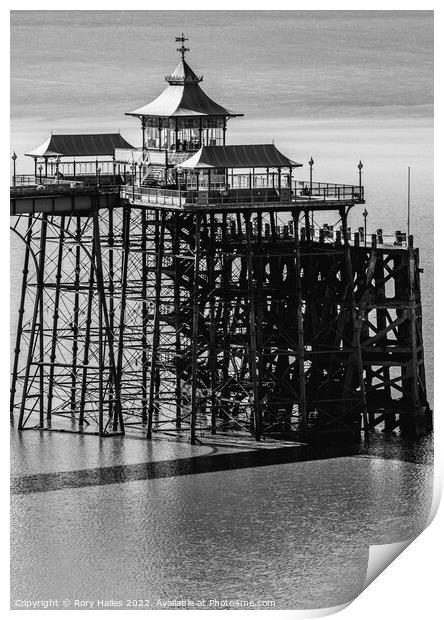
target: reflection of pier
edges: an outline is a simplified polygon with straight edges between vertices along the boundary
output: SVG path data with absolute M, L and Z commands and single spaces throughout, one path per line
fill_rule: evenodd
M 142 150 L 116 146 L 110 164 L 112 172 L 104 179 L 97 165 L 95 184 L 61 171 L 59 160 L 55 174 L 21 183 L 16 174 L 11 192 L 11 214 L 17 216 L 13 228 L 26 244 L 11 397 L 11 412 L 17 411 L 19 428 L 48 428 L 77 432 L 122 433 L 131 428 L 146 433 L 185 433 L 194 442 L 203 433 L 253 434 L 258 440 L 266 436 L 306 437 L 314 434 L 335 433 L 353 437 L 379 426 L 391 431 L 397 427 L 417 435 L 432 427 L 426 394 L 422 336 L 419 256 L 411 238 L 387 245 L 381 231 L 367 242 L 361 231 L 353 235 L 346 222 L 350 208 L 365 201 L 360 168 L 358 185 L 313 182 L 311 159 L 309 183 L 295 180 L 294 168 L 300 167 L 271 145 L 225 145 L 226 123 L 234 114 L 205 97 L 198 78 L 183 59 L 167 81 L 177 108 L 171 108 L 170 94 L 132 113 L 142 119 Z M 312 216 L 334 214 L 337 224 L 317 226 Z M 181 105 L 196 106 L 196 115 L 185 119 Z M 159 161 L 149 155 L 157 144 Z

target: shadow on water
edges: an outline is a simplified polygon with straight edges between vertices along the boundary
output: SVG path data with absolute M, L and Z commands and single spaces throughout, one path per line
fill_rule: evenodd
M 292 463 L 355 456 L 372 458 L 395 459 L 420 464 L 431 464 L 432 452 L 430 448 L 431 436 L 415 441 L 406 441 L 398 437 L 381 435 L 367 442 L 328 445 L 325 441 L 310 445 L 300 444 L 293 446 L 263 448 L 259 445 L 253 449 L 236 452 L 227 452 L 202 455 L 194 455 L 189 457 L 131 464 L 126 464 L 69 471 L 42 473 L 13 477 L 11 483 L 11 494 L 23 494 L 55 491 L 64 489 L 106 485 L 151 479 L 165 478 Z

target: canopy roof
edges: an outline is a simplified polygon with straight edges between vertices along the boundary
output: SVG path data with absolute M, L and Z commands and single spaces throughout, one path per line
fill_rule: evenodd
M 302 164 L 292 161 L 284 155 L 276 148 L 274 144 L 254 144 L 248 145 L 208 146 L 204 146 L 190 158 L 177 166 L 181 169 L 235 168 L 270 168 L 293 167 L 301 167 Z
M 129 143 L 118 133 L 108 133 L 104 134 L 52 134 L 42 145 L 24 155 L 35 157 L 39 157 L 76 156 L 80 157 L 87 156 L 109 156 L 114 155 L 115 148 L 124 148 L 133 149 L 134 147 Z
M 229 117 L 242 116 L 218 104 L 205 94 L 199 85 L 203 78 L 201 76 L 197 76 L 185 60 L 181 60 L 173 72 L 165 78 L 168 83 L 167 88 L 155 99 L 144 106 L 126 114 L 139 117 L 148 116 L 167 117 L 220 116 Z

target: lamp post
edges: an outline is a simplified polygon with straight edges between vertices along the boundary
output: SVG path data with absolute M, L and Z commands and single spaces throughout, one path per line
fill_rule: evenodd
M 99 188 L 101 183 L 100 179 L 101 169 L 99 166 L 97 169 L 97 184 Z
M 60 160 L 60 156 L 57 156 L 56 159 L 56 178 L 58 181 L 59 177 L 59 172 Z
M 134 161 L 131 165 L 132 175 L 132 198 L 134 202 L 135 196 L 135 183 L 136 181 L 135 176 L 135 172 L 137 165 Z
M 363 165 L 361 160 L 360 160 L 358 165 L 359 177 L 359 189 L 360 197 L 361 199 L 362 191 L 362 171 Z
M 312 189 L 313 167 L 314 161 L 312 157 L 311 157 L 308 163 L 309 163 L 310 169 L 310 191 L 309 189 L 310 201 L 311 199 L 312 193 Z M 311 235 L 315 233 L 313 232 L 312 232 L 314 228 L 314 210 L 312 210 L 311 223 L 311 231 L 307 231 L 306 235 L 310 234 Z M 306 237 L 309 238 L 311 237 Z
M 14 150 L 12 157 L 13 165 L 13 185 L 15 188 L 16 184 L 16 164 L 17 156 Z
M 38 168 L 39 170 L 39 179 L 41 185 L 42 183 L 42 174 L 43 166 L 41 163 Z
M 367 209 L 364 209 L 363 213 L 364 221 L 364 247 L 366 247 L 367 243 L 367 218 L 368 214 Z
M 312 194 L 312 181 L 313 167 L 314 161 L 312 157 L 311 157 L 308 163 L 309 163 L 310 169 L 310 197 Z

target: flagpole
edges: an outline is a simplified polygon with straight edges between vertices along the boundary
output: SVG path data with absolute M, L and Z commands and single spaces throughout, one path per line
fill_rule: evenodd
M 410 199 L 411 179 L 411 175 L 410 166 L 408 166 L 408 199 L 407 204 L 408 208 L 407 227 L 407 238 L 409 238 L 410 234 Z

